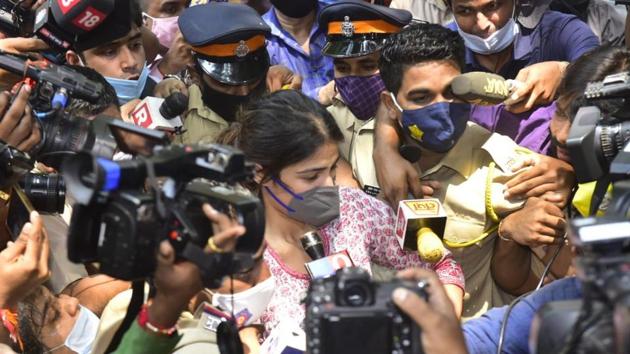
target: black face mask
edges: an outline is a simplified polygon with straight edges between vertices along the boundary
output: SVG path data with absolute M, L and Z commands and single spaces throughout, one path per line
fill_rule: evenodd
M 246 96 L 237 96 L 216 91 L 204 83 L 202 89 L 202 93 L 204 104 L 227 121 L 234 121 L 238 110 L 245 106 L 251 101 L 260 97 L 266 92 L 266 83 L 264 79 Z
M 317 0 L 271 0 L 272 5 L 279 11 L 283 14 L 289 17 L 296 18 L 302 18 L 308 15 L 312 11 L 316 9 L 318 4 Z

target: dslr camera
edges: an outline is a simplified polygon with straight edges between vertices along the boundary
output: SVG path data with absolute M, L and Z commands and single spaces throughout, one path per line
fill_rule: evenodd
M 422 281 L 416 283 L 408 281 L 396 280 L 388 282 L 373 282 L 367 271 L 357 267 L 341 268 L 333 277 L 313 279 L 310 286 L 306 300 L 306 314 L 305 325 L 307 354 L 357 354 L 372 353 L 376 354 L 393 353 L 423 353 L 420 338 L 420 329 L 407 315 L 398 310 L 391 300 L 391 294 L 397 287 L 404 287 L 427 299 L 426 288 L 428 284 Z
M 153 156 L 115 162 L 84 152 L 63 161 L 62 172 L 68 189 L 77 201 L 74 207 L 68 237 L 68 255 L 70 260 L 79 263 L 96 261 L 100 263 L 100 271 L 118 279 L 133 280 L 145 278 L 151 275 L 156 267 L 155 255 L 160 242 L 166 240 L 171 242 L 179 258 L 188 260 L 198 265 L 206 286 L 212 288 L 219 287 L 223 276 L 246 271 L 254 266 L 253 256 L 261 247 L 264 234 L 264 213 L 261 203 L 257 198 L 239 191 L 232 185 L 248 180 L 253 176 L 254 166 L 245 160 L 243 153 L 229 146 L 215 145 L 183 146 L 155 146 Z M 220 212 L 227 214 L 245 227 L 247 233 L 239 238 L 234 253 L 217 253 L 207 254 L 203 251 L 213 231 L 212 224 L 201 210 L 204 203 L 208 203 Z

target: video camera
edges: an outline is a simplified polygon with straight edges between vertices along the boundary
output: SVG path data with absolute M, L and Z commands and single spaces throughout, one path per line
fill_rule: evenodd
M 630 86 L 630 72 L 607 76 L 603 81 L 589 84 L 584 94 L 588 106 L 579 109 L 571 128 L 567 144 L 573 165 L 579 182 L 598 181 L 605 189 L 614 180 L 612 197 L 604 216 L 571 220 L 569 232 L 571 242 L 578 250 L 577 266 L 583 292 L 583 300 L 550 302 L 540 309 L 534 322 L 530 344 L 535 353 L 630 353 L 630 166 Z
M 628 144 L 630 140 L 630 71 L 618 74 L 610 75 L 600 82 L 589 83 L 584 94 L 588 106 L 581 107 L 578 111 L 572 124 L 569 136 L 567 140 L 567 145 L 578 182 L 583 183 L 597 180 L 609 174 L 612 179 L 622 179 L 630 174 L 630 148 Z
M 334 277 L 312 279 L 306 300 L 306 312 L 305 327 L 307 347 L 307 353 L 314 354 L 400 353 L 424 353 L 420 339 L 420 329 L 407 315 L 398 310 L 391 300 L 392 292 L 399 287 L 404 287 L 427 299 L 426 288 L 428 284 L 422 281 L 415 283 L 408 281 L 397 280 L 379 283 L 371 281 L 368 272 L 355 266 L 339 269 Z
M 576 219 L 571 222 L 571 242 L 578 248 L 578 272 L 582 284 L 583 300 L 559 301 L 548 303 L 539 310 L 532 328 L 536 328 L 530 339 L 536 353 L 628 353 L 630 348 L 630 221 L 627 214 L 623 216 L 615 213 L 601 218 Z M 612 210 L 627 210 L 630 206 L 630 181 L 622 181 L 614 185 Z
M 153 156 L 115 162 L 86 153 L 81 153 L 64 161 L 62 171 L 68 190 L 76 198 L 68 236 L 68 255 L 70 260 L 79 263 L 94 261 L 100 262 L 100 271 L 118 279 L 133 280 L 145 278 L 152 274 L 156 266 L 155 254 L 161 240 L 170 240 L 179 258 L 190 260 L 199 266 L 205 285 L 211 288 L 218 288 L 223 277 L 253 268 L 253 255 L 260 249 L 264 234 L 264 213 L 261 203 L 257 198 L 236 190 L 232 185 L 238 182 L 246 181 L 253 177 L 254 166 L 245 160 L 243 153 L 228 146 L 216 145 L 182 146 L 157 146 L 146 148 L 148 144 L 138 141 L 135 147 L 154 151 Z M 209 238 L 212 234 L 212 224 L 202 212 L 203 203 L 209 203 L 217 210 L 232 217 L 246 228 L 246 234 L 238 239 L 234 253 L 203 253 Z M 157 177 L 163 177 L 160 186 Z
M 64 154 L 82 151 L 89 151 L 100 156 L 111 158 L 117 145 L 116 136 L 113 135 L 113 130 L 138 130 L 131 126 L 124 127 L 125 124 L 118 119 L 102 116 L 90 121 L 84 118 L 72 116 L 66 113 L 65 109 L 73 99 L 81 99 L 93 103 L 99 100 L 104 89 L 102 85 L 89 79 L 84 75 L 71 68 L 44 62 L 33 62 L 27 57 L 0 52 L 0 67 L 19 75 L 27 77 L 24 83 L 33 86 L 29 102 L 41 129 L 42 141 L 27 154 L 11 147 L 7 147 L 0 151 L 0 165 L 4 170 L 0 179 L 0 187 L 10 186 L 32 168 L 32 160 L 36 159 L 52 167 L 58 167 Z M 146 129 L 145 134 L 154 135 L 156 134 Z

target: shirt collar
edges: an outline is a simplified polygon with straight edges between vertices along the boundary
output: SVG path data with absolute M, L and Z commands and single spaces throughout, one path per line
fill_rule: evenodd
M 475 157 L 474 155 L 478 150 L 490 136 L 490 132 L 472 122 L 468 122 L 466 129 L 462 135 L 453 147 L 436 166 L 423 173 L 421 178 L 437 172 L 440 168 L 445 167 L 451 168 L 465 178 L 469 178 L 476 166 L 474 166 Z
M 201 89 L 198 85 L 194 84 L 189 87 L 189 102 L 188 111 L 195 111 L 200 116 L 214 122 L 221 124 L 227 124 L 227 122 L 218 114 L 205 105 L 203 101 L 203 97 Z

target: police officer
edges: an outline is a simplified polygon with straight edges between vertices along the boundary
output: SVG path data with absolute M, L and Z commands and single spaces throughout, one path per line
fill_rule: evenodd
M 321 13 L 319 19 L 320 28 L 327 29 L 327 42 L 322 53 L 334 59 L 334 77 L 336 92 L 332 105 L 328 108 L 342 131 L 345 139 L 340 145 L 341 154 L 351 164 L 354 176 L 365 191 L 371 194 L 378 194 L 378 184 L 372 157 L 375 113 L 380 103 L 380 93 L 386 89 L 380 76 L 378 66 L 381 47 L 390 35 L 398 32 L 411 21 L 412 17 L 408 11 L 393 9 L 364 2 L 355 2 L 346 1 L 328 5 Z
M 189 107 L 184 122 L 185 131 L 179 138 L 181 143 L 213 142 L 217 136 L 235 117 L 238 110 L 251 99 L 258 97 L 266 91 L 266 76 L 270 66 L 265 42 L 270 30 L 255 10 L 245 5 L 213 2 L 208 4 L 191 7 L 183 11 L 179 19 L 179 26 L 184 38 L 192 47 L 195 72 L 199 77 L 198 82 L 189 87 Z

